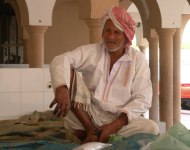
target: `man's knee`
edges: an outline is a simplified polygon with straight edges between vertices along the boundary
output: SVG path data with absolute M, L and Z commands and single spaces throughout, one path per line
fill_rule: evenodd
M 132 121 L 126 126 L 123 127 L 118 133 L 125 136 L 129 136 L 137 133 L 145 133 L 156 134 L 156 136 L 159 132 L 159 128 L 157 124 L 153 121 L 148 119 L 143 118 L 140 118 L 136 119 Z
M 153 121 L 151 120 L 147 120 L 147 124 L 145 124 L 145 128 L 147 128 L 147 131 L 153 134 L 156 134 L 156 136 L 159 132 L 159 128 L 157 124 Z M 145 130 L 146 132 L 146 129 Z

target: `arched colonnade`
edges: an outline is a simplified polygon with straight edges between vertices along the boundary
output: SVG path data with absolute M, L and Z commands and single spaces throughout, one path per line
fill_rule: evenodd
M 151 78 L 153 85 L 153 102 L 152 107 L 150 110 L 150 118 L 154 120 L 166 122 L 167 129 L 175 123 L 180 121 L 181 102 L 180 91 L 180 55 L 181 37 L 185 26 L 190 17 L 189 12 L 184 10 L 185 6 L 190 9 L 190 0 L 169 0 L 165 1 L 161 0 L 107 0 L 101 1 L 103 0 L 5 0 L 5 3 L 10 4 L 14 9 L 19 26 L 19 31 L 23 42 L 25 53 L 25 62 L 29 64 L 30 67 L 39 68 L 44 66 L 44 43 L 45 41 L 44 36 L 48 29 L 52 27 L 53 16 L 56 6 L 60 7 L 65 4 L 74 3 L 78 8 L 78 19 L 84 21 L 89 30 L 89 43 L 93 43 L 99 41 L 101 38 L 101 17 L 110 6 L 116 5 L 120 5 L 130 10 L 133 17 L 139 24 L 136 35 L 139 48 L 143 51 L 148 45 L 149 49 L 149 61 L 151 72 Z M 133 4 L 137 9 L 137 12 L 130 9 Z M 160 87 L 158 91 L 158 86 Z

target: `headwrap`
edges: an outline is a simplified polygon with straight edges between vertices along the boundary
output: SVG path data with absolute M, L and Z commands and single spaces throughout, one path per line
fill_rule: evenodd
M 127 47 L 131 45 L 132 44 L 132 40 L 134 36 L 136 25 L 135 21 L 134 21 L 129 13 L 123 8 L 118 6 L 115 6 L 109 9 L 108 10 L 106 14 L 102 17 L 102 21 L 103 27 L 104 25 L 107 20 L 107 19 L 111 19 L 113 23 L 119 30 L 123 31 L 127 38 L 128 39 L 126 45 Z

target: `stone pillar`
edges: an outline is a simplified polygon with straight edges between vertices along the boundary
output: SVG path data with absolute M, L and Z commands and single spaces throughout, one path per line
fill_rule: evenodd
M 48 27 L 46 26 L 30 26 L 26 29 L 28 29 L 28 31 L 30 42 L 30 48 L 28 52 L 29 56 L 29 67 L 32 68 L 43 68 L 44 64 L 44 34 Z
M 166 129 L 167 129 L 173 125 L 173 36 L 175 32 L 175 29 L 167 28 L 169 29 L 164 28 L 166 29 L 158 29 L 157 31 L 159 35 L 159 39 L 160 55 L 160 98 L 160 120 L 166 122 Z
M 181 79 L 180 75 L 181 71 L 180 67 L 181 61 L 181 30 L 182 29 L 178 28 L 175 33 L 173 41 L 174 41 L 173 44 L 174 49 L 173 54 L 173 106 L 174 122 L 172 123 L 175 123 L 180 122 L 181 110 Z
M 100 41 L 101 39 L 102 34 L 102 30 L 101 19 L 87 19 L 85 20 L 87 25 L 88 25 L 90 33 L 89 32 L 90 36 L 89 34 L 90 37 L 90 41 L 88 42 L 92 43 L 96 43 Z
M 144 46 L 138 46 L 140 50 L 143 54 L 146 54 L 146 48 L 148 47 Z
M 158 82 L 159 84 L 158 75 L 158 37 L 154 37 L 152 38 L 148 38 L 149 44 L 149 64 L 151 73 L 151 77 L 153 92 L 152 102 L 152 106 L 149 111 L 149 115 L 150 119 L 154 120 L 159 121 L 159 93 L 158 86 L 159 88 Z

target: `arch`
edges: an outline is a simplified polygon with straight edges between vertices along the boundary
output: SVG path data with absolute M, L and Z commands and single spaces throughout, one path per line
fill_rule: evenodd
M 189 4 L 190 6 L 190 0 L 187 0 Z
M 182 17 L 182 25 L 181 30 L 182 36 L 185 28 L 185 27 L 190 19 L 190 15 L 188 14 L 183 14 Z
M 15 10 L 18 21 L 17 21 L 19 28 L 20 38 L 22 41 L 22 42 L 24 49 L 23 48 L 24 52 L 24 57 L 23 59 L 24 63 L 28 63 L 28 62 L 27 58 L 28 59 L 26 55 L 27 55 L 27 50 L 25 42 L 27 38 L 28 40 L 29 38 L 28 34 L 25 28 L 28 26 L 29 26 L 29 18 L 27 6 L 25 0 L 21 0 L 17 1 L 13 0 L 5 0 L 7 4 L 8 2 L 14 9 Z
M 23 52 L 21 47 L 19 47 L 23 45 L 20 43 L 22 36 L 20 22 L 20 15 L 19 10 L 16 3 L 13 1 L 7 2 L 9 1 L 3 1 L 3 19 L 2 17 L 3 22 L 1 32 L 2 32 L 1 36 L 2 34 L 1 44 L 3 44 L 2 47 L 1 63 L 11 63 L 15 64 L 22 63 L 22 54 L 18 54 Z
M 161 24 L 162 22 L 160 9 L 158 4 L 156 0 L 148 0 L 147 3 L 150 13 L 149 21 L 150 25 L 151 30 L 152 29 L 161 28 Z
M 18 4 L 21 15 L 21 25 L 24 26 L 28 26 L 29 24 L 29 18 L 28 9 L 25 1 L 17 1 L 17 5 Z
M 21 25 L 21 26 L 28 25 L 29 23 L 29 18 L 28 11 L 25 1 L 21 0 L 23 1 L 6 0 L 4 1 L 7 3 L 8 3 L 13 7 L 16 14 L 17 18 Z
M 26 32 L 25 27 L 29 25 L 29 18 L 27 6 L 25 1 L 23 0 L 19 1 L 9 0 L 5 0 L 6 3 L 8 3 L 13 7 L 16 14 L 16 16 L 18 20 L 17 20 L 19 28 L 19 32 L 21 37 L 21 39 L 28 39 L 28 34 Z
M 99 0 L 95 0 L 97 1 L 91 0 L 78 0 L 79 10 L 79 18 L 82 19 L 88 19 L 90 18 L 97 19 L 101 18 L 103 14 L 104 14 L 107 9 L 114 5 L 119 5 L 119 1 L 117 0 L 103 0 L 105 1 Z
M 21 16 L 20 10 L 16 2 L 17 1 L 9 0 L 5 0 L 5 4 L 9 4 L 13 9 L 16 17 L 18 27 L 18 31 L 20 39 L 22 38 L 22 32 L 21 22 L 21 18 L 20 14 Z
M 161 22 L 161 27 L 164 28 L 180 28 L 181 24 L 181 17 L 182 11 L 186 2 L 188 1 L 184 0 L 168 0 L 166 1 L 157 1 L 158 6 L 160 10 L 162 23 Z M 169 7 L 170 11 L 168 11 L 168 6 L 171 6 Z M 171 4 L 172 2 L 172 6 Z
M 186 12 L 182 12 L 182 14 L 181 19 L 182 17 L 181 22 L 181 40 L 182 42 L 182 38 L 183 36 L 184 30 L 187 24 L 190 19 L 190 15 L 188 10 L 188 12 L 184 11 Z M 184 5 L 190 7 L 188 1 L 187 3 L 188 4 Z
M 145 1 L 141 0 L 131 0 L 136 6 L 139 11 L 142 21 L 143 27 L 143 36 L 147 38 L 150 36 L 150 29 L 152 29 L 157 28 L 161 26 L 161 17 L 159 8 L 157 2 L 154 0 L 149 0 Z M 157 18 L 157 20 L 155 23 L 155 18 Z

